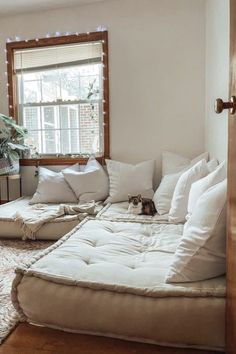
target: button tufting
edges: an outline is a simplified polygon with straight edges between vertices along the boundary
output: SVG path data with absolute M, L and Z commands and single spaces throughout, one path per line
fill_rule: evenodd
M 128 266 L 128 268 L 133 269 L 135 269 L 135 265 L 132 265 Z
M 89 265 L 90 264 L 90 260 L 83 260 L 85 264 Z

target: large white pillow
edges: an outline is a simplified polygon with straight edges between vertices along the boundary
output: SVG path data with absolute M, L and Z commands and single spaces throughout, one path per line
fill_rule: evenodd
M 90 158 L 83 172 L 69 171 L 63 171 L 64 178 L 68 183 L 74 192 L 76 196 L 80 202 L 87 202 L 92 200 L 96 201 L 100 201 L 106 199 L 108 195 L 109 183 L 108 177 L 102 166 L 100 164 L 95 158 Z
M 30 202 L 30 204 L 43 203 L 64 203 L 68 202 L 72 203 L 76 203 L 77 199 L 74 193 L 68 184 L 65 180 L 62 172 L 55 172 L 44 167 L 39 167 L 38 185 L 37 189 Z M 80 165 L 76 164 L 69 167 L 64 170 L 73 171 L 78 171 Z
M 217 159 L 214 158 L 210 160 L 207 164 L 208 165 L 208 169 L 209 173 L 213 172 L 218 166 L 219 164 L 217 160 Z
M 110 202 L 112 203 L 126 201 L 128 200 L 128 194 L 135 195 L 140 194 L 144 197 L 148 198 L 152 198 L 154 193 L 153 188 L 154 161 L 147 161 L 134 165 L 129 164 L 116 161 L 112 160 L 106 160 L 107 168 L 110 184 L 109 196 L 106 201 L 106 203 Z
M 226 171 L 225 162 L 222 162 L 216 169 L 205 177 L 199 180 L 192 184 L 189 195 L 188 206 L 188 214 L 192 214 L 192 213 L 199 198 L 206 190 L 225 179 L 227 175 Z
M 171 202 L 176 185 L 181 174 L 199 161 L 203 159 L 208 159 L 208 153 L 204 153 L 198 156 L 192 160 L 170 152 L 163 152 L 162 163 L 162 171 L 163 177 L 160 184 L 155 193 L 153 199 L 154 204 L 157 211 L 159 215 L 167 214 L 169 211 L 171 206 Z M 210 164 L 210 168 L 214 168 L 212 167 L 215 166 L 215 160 Z
M 192 166 L 203 159 L 207 161 L 209 156 L 208 152 L 203 153 L 191 160 L 191 159 L 182 156 L 171 152 L 165 151 L 164 151 L 162 155 L 162 176 L 164 176 L 170 174 L 179 172 L 191 166 Z
M 178 181 L 178 180 L 183 172 L 179 172 L 177 173 L 169 174 L 164 176 L 161 181 L 161 182 L 154 195 L 153 200 L 156 209 L 159 215 L 163 215 L 168 213 L 170 209 L 171 205 L 171 202 L 176 185 Z
M 167 283 L 176 282 L 188 282 L 204 280 L 221 275 L 225 273 L 225 259 L 226 227 L 226 203 L 227 181 L 225 180 L 215 185 L 206 191 L 198 200 L 193 213 L 184 227 L 183 236 L 178 246 L 172 263 L 169 270 L 166 280 Z
M 177 223 L 180 222 L 184 222 L 187 214 L 188 200 L 191 187 L 192 183 L 204 177 L 208 174 L 208 170 L 206 160 L 202 160 L 197 163 L 186 171 L 180 176 L 176 185 L 171 203 L 171 207 L 169 213 L 169 221 Z

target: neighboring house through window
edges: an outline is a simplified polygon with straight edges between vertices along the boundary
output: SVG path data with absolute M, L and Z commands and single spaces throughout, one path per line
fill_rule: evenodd
M 89 34 L 32 40 L 27 42 L 7 43 L 9 90 L 9 102 L 11 115 L 27 128 L 29 132 L 28 143 L 35 147 L 41 158 L 77 155 L 79 158 L 93 154 L 100 158 L 109 157 L 109 118 L 108 65 L 107 32 L 96 32 Z

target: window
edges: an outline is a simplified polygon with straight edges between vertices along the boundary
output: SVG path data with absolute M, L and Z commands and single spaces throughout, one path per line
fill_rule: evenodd
M 62 37 L 33 40 L 26 42 L 7 43 L 10 113 L 29 130 L 28 144 L 34 146 L 41 158 L 58 157 L 76 155 L 79 159 L 92 154 L 100 158 L 109 157 L 109 122 L 108 67 L 107 32 L 97 32 L 78 36 L 74 35 Z

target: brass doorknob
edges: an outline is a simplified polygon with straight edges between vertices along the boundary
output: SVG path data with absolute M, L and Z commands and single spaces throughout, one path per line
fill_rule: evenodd
M 236 111 L 236 97 L 232 95 L 229 102 L 224 102 L 221 98 L 217 98 L 215 101 L 215 112 L 218 114 L 223 113 L 221 112 L 225 109 L 229 109 L 230 110 L 230 114 L 234 114 Z

